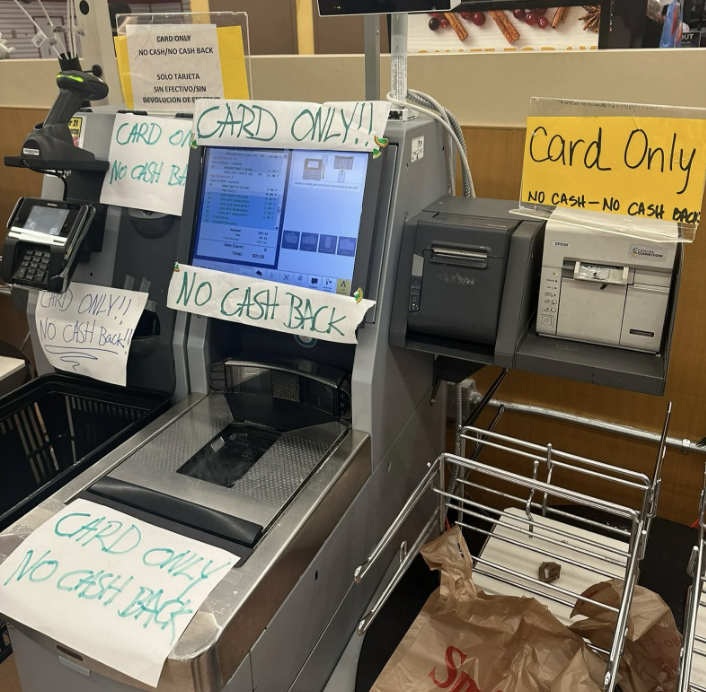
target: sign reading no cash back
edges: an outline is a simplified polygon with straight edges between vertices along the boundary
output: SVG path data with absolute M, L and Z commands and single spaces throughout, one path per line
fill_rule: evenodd
M 528 118 L 521 199 L 522 204 L 567 207 L 693 225 L 699 224 L 706 173 L 706 120 L 671 117 L 656 117 L 612 115 L 585 116 L 532 116 Z

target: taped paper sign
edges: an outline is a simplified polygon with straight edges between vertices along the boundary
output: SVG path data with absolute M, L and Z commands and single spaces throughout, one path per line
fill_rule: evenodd
M 64 294 L 39 292 L 35 318 L 37 331 L 42 349 L 52 367 L 122 386 L 126 385 L 127 362 L 130 348 L 137 324 L 147 302 L 148 294 L 72 282 Z
M 31 534 L 0 566 L 0 614 L 8 619 L 22 623 L 68 648 L 117 670 L 149 686 L 156 687 L 166 658 L 206 598 L 240 559 L 225 551 L 153 526 L 115 510 L 80 499 L 70 504 Z
M 151 109 L 180 112 L 192 112 L 197 98 L 249 98 L 249 91 L 242 26 L 222 26 L 217 28 L 214 24 L 152 24 L 126 24 L 126 35 L 114 38 L 123 96 L 129 108 Z
M 194 114 L 194 134 L 197 144 L 207 146 L 261 147 L 293 149 L 322 149 L 338 151 L 363 151 L 377 153 L 388 144 L 384 137 L 390 110 L 390 103 L 378 101 L 316 103 L 275 101 L 245 101 L 227 100 L 218 102 L 198 101 Z
M 130 114 L 118 114 L 115 119 L 109 154 L 110 167 L 104 178 L 101 196 L 101 203 L 125 207 L 129 207 L 180 216 L 182 212 L 184 189 L 186 181 L 191 139 L 191 121 L 172 118 L 155 118 Z
M 306 339 L 319 339 L 341 343 L 357 343 L 356 329 L 374 301 L 323 292 L 265 280 L 258 280 L 228 273 L 177 264 L 169 288 L 167 306 L 173 309 L 288 333 Z
M 661 117 L 615 116 L 528 117 L 521 203 L 591 210 L 651 220 L 698 225 L 706 180 L 706 120 Z

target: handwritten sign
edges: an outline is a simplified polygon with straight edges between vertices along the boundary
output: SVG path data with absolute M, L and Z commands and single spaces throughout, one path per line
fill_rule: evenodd
M 153 526 L 112 509 L 79 498 L 31 534 L 0 566 L 0 612 L 4 617 L 27 625 L 71 650 L 100 662 L 152 687 L 157 687 L 164 662 L 205 599 L 240 559 L 225 551 Z
M 40 343 L 46 357 L 54 368 L 88 376 L 98 380 L 125 386 L 128 355 L 137 324 L 147 302 L 148 294 L 72 282 L 66 292 L 62 294 L 39 292 L 35 320 Z
M 388 143 L 384 138 L 390 110 L 390 103 L 376 101 L 317 103 L 274 101 L 247 101 L 227 100 L 218 102 L 198 101 L 194 114 L 194 137 L 199 145 L 212 146 L 261 147 L 303 149 L 319 148 L 328 150 L 377 152 Z
M 523 203 L 583 209 L 642 218 L 699 225 L 706 174 L 706 120 L 633 116 L 563 117 L 528 117 L 521 199 Z
M 307 339 L 319 339 L 341 343 L 357 343 L 356 330 L 369 308 L 375 305 L 374 301 L 323 292 L 265 280 L 259 280 L 217 271 L 192 267 L 187 265 L 177 265 L 169 287 L 167 304 L 170 308 L 228 321 L 241 323 L 292 334 Z
M 130 114 L 118 114 L 115 119 L 109 154 L 110 167 L 104 178 L 101 196 L 101 203 L 125 207 L 130 207 L 180 216 L 182 212 L 184 190 L 186 181 L 191 137 L 191 121 L 171 118 L 155 118 Z

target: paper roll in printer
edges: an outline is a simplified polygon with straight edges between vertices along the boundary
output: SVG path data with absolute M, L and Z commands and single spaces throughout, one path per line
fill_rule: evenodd
M 654 353 L 660 352 L 678 246 L 678 242 L 655 242 L 621 234 L 584 228 L 551 218 L 546 225 L 536 328 L 541 335 Z

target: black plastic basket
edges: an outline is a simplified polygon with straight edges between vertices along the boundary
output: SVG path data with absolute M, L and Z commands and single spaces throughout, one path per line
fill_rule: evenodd
M 70 480 L 124 441 L 166 409 L 169 403 L 169 395 L 144 390 L 128 389 L 71 376 L 54 374 L 38 378 L 0 400 L 0 532 Z

